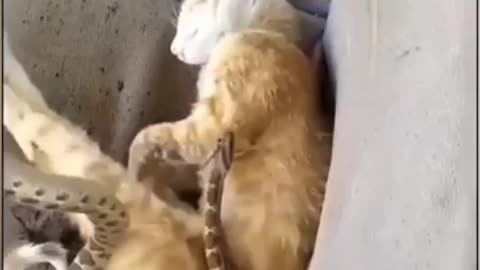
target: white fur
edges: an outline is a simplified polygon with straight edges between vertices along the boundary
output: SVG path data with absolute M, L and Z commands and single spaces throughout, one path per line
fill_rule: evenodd
M 73 124 L 67 119 L 58 115 L 48 107 L 40 91 L 31 81 L 23 67 L 14 55 L 8 42 L 8 37 L 4 35 L 4 57 L 5 62 L 3 92 L 3 124 L 12 134 L 28 160 L 34 159 L 33 141 L 42 149 L 48 149 L 48 156 L 41 156 L 42 160 L 35 160 L 37 164 L 53 165 L 47 168 L 40 167 L 44 170 L 48 169 L 48 173 L 60 173 L 64 175 L 81 177 L 85 175 L 85 169 L 92 160 L 102 159 L 103 155 L 97 144 L 91 141 L 83 129 Z M 93 226 L 86 216 L 82 214 L 68 214 L 74 224 L 78 224 L 84 239 L 93 233 Z M 112 175 L 123 175 L 124 171 L 122 167 L 118 166 L 113 162 L 108 168 Z M 35 137 L 39 130 L 46 127 L 50 130 L 56 130 L 48 136 Z M 76 151 L 66 152 L 65 145 L 73 145 L 82 146 Z M 111 182 L 112 186 L 119 183 Z
M 3 121 L 4 126 L 14 135 L 15 139 L 28 159 L 33 160 L 33 151 L 31 143 L 33 141 L 42 149 L 48 149 L 49 154 L 48 159 L 55 160 L 53 167 L 49 168 L 51 173 L 56 173 L 60 172 L 65 175 L 72 176 L 83 176 L 85 173 L 85 168 L 90 164 L 92 160 L 101 159 L 104 155 L 99 148 L 97 144 L 91 141 L 85 131 L 81 128 L 71 123 L 68 119 L 61 116 L 49 108 L 40 91 L 32 82 L 22 66 L 13 54 L 8 43 L 4 46 L 5 62 L 3 92 L 4 96 L 3 105 L 4 116 Z M 46 127 L 50 130 L 56 130 L 50 136 L 32 137 L 41 129 Z M 82 147 L 77 151 L 66 152 L 65 145 L 81 145 Z M 114 171 L 119 175 L 123 174 L 124 170 L 119 166 L 113 165 L 110 169 Z M 61 144 L 57 143 L 61 140 Z M 106 155 L 105 158 L 110 159 Z M 116 174 L 112 171 L 112 175 Z
M 19 95 L 18 88 L 14 88 L 4 84 L 3 88 L 4 94 L 4 116 L 3 123 L 8 130 L 15 136 L 15 139 L 28 159 L 33 161 L 34 157 L 34 152 L 31 141 L 33 141 L 42 149 L 49 149 L 49 155 L 45 157 L 47 160 L 35 160 L 36 163 L 45 164 L 50 164 L 49 160 L 56 160 L 48 170 L 52 173 L 62 172 L 62 174 L 70 176 L 81 176 L 85 174 L 85 169 L 90 162 L 96 158 L 103 155 L 96 144 L 90 142 L 85 132 L 80 128 L 73 125 L 67 120 L 56 115 L 51 110 L 49 115 L 32 107 L 30 103 L 25 102 L 25 98 Z M 41 128 L 46 129 L 55 130 L 50 136 L 33 137 Z M 83 148 L 75 152 L 66 152 L 65 145 L 73 145 L 81 143 Z M 63 142 L 58 144 L 59 140 Z M 48 168 L 41 168 L 44 170 Z M 119 168 L 113 168 L 119 170 Z
M 182 61 L 188 64 L 197 65 L 201 65 L 206 63 L 219 40 L 226 34 L 249 29 L 256 29 L 261 30 L 263 25 L 270 23 L 262 18 L 266 13 L 275 14 L 273 17 L 286 15 L 287 16 L 296 13 L 293 7 L 285 0 L 230 0 L 226 1 L 214 0 L 206 0 L 202 1 L 192 0 L 185 0 L 178 18 L 176 34 L 171 44 L 171 52 L 175 55 Z
M 4 259 L 3 269 L 8 270 L 22 270 L 26 268 L 35 264 L 42 263 L 49 263 L 57 270 L 67 270 L 68 265 L 67 262 L 67 252 L 60 244 L 56 243 L 47 243 L 35 245 L 33 244 L 26 244 L 14 249 L 8 253 Z M 56 255 L 46 254 L 45 251 L 47 249 L 56 253 Z
M 196 65 L 205 64 L 210 54 L 221 35 L 221 29 L 218 29 L 215 23 L 215 18 L 214 9 L 207 1 L 192 9 L 184 8 L 180 14 L 178 19 L 177 32 L 171 44 L 171 52 L 179 58 L 180 60 L 189 64 Z
M 20 98 L 27 100 L 29 104 L 34 105 L 38 110 L 45 111 L 49 111 L 47 104 L 41 94 L 39 90 L 31 81 L 29 77 L 22 66 L 17 59 L 14 54 L 10 44 L 8 34 L 4 32 L 3 58 L 4 64 L 3 76 L 4 82 L 4 86 L 5 84 L 9 85 L 16 90 L 16 93 L 22 97 Z

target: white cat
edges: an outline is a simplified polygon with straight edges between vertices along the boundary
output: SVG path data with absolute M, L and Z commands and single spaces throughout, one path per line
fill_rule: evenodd
M 198 65 L 207 63 L 210 55 L 221 38 L 227 33 L 233 33 L 248 29 L 275 31 L 282 34 L 289 40 L 296 43 L 300 41 L 300 34 L 298 13 L 286 0 L 246 0 L 242 1 L 236 0 L 232 1 L 212 0 L 207 1 L 203 0 L 187 0 L 182 3 L 181 10 L 178 19 L 176 33 L 171 44 L 171 52 L 184 62 L 188 64 Z

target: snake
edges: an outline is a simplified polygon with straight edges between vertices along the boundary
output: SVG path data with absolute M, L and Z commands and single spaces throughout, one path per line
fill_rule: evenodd
M 43 210 L 56 210 L 74 213 L 82 213 L 87 215 L 94 225 L 94 234 L 88 238 L 85 245 L 77 254 L 68 270 L 100 270 L 104 269 L 112 255 L 113 248 L 128 227 L 128 215 L 125 207 L 116 197 L 112 189 L 98 181 L 94 181 L 78 177 L 67 176 L 43 172 L 21 157 L 7 151 L 4 156 L 4 181 L 3 190 L 6 197 L 11 197 L 17 203 Z M 210 169 L 206 187 L 206 201 L 204 215 L 205 220 L 203 234 L 205 252 L 208 270 L 230 270 L 232 267 L 228 257 L 225 241 L 223 237 L 220 217 L 223 188 L 223 182 L 233 162 L 233 134 L 229 133 L 227 137 L 218 141 L 217 147 L 201 167 Z
M 202 165 L 202 170 L 209 170 L 204 192 L 206 193 L 204 215 L 205 221 L 203 229 L 203 235 L 206 259 L 207 259 L 207 266 L 209 270 L 232 270 L 233 266 L 229 256 L 225 239 L 223 234 L 222 225 L 220 217 L 224 181 L 233 162 L 234 146 L 234 140 L 233 133 L 228 133 L 226 137 L 218 140 L 217 147 Z
M 87 215 L 94 225 L 94 234 L 87 239 L 85 244 L 69 266 L 68 270 L 103 270 L 112 255 L 113 248 L 128 227 L 129 221 L 126 209 L 116 197 L 113 191 L 107 186 L 96 181 L 75 177 L 47 173 L 39 170 L 31 164 L 8 152 L 4 153 L 4 178 L 3 192 L 6 197 L 11 197 L 15 202 L 42 210 L 56 210 L 74 213 L 82 213 Z

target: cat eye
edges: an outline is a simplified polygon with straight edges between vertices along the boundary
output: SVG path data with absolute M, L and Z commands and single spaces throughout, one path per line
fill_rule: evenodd
M 189 38 L 191 38 L 195 36 L 198 32 L 198 28 L 196 29 L 189 34 L 188 37 Z
M 224 37 L 225 33 L 225 31 L 222 31 L 217 35 L 216 40 L 217 42 Z

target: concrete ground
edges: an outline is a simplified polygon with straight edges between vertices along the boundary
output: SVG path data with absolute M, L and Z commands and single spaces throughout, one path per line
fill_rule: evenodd
M 331 7 L 325 38 L 330 66 L 333 71 L 337 95 L 334 150 L 326 201 L 318 236 L 316 250 L 310 269 L 345 270 L 350 269 L 387 270 L 404 269 L 465 270 L 474 269 L 475 249 L 475 135 L 475 1 L 396 0 L 386 1 L 364 0 L 334 0 Z M 195 70 L 178 62 L 167 50 L 174 30 L 167 22 L 169 13 L 162 1 L 150 0 L 63 1 L 57 0 L 5 0 L 5 28 L 10 32 L 13 49 L 36 84 L 43 90 L 49 104 L 91 133 L 105 151 L 120 160 L 125 160 L 127 147 L 136 132 L 148 123 L 178 119 L 187 114 L 195 93 L 194 88 Z

